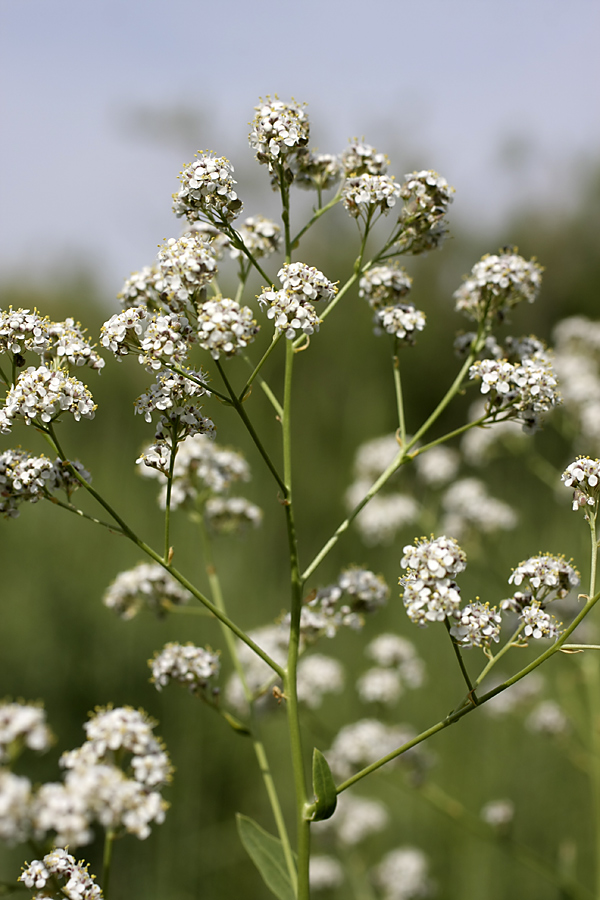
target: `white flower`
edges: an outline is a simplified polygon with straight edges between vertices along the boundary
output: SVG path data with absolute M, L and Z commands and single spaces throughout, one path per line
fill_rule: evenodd
M 525 723 L 527 727 L 531 732 L 550 735 L 555 735 L 564 733 L 569 730 L 569 721 L 559 705 L 555 701 L 547 700 L 538 704 L 532 711 L 527 718 Z
M 498 255 L 485 255 L 473 268 L 470 275 L 454 294 L 457 310 L 465 313 L 468 317 L 479 321 L 492 316 L 502 316 L 522 300 L 533 302 L 536 298 L 540 288 L 543 268 L 533 259 L 528 262 L 512 248 L 507 248 Z
M 270 172 L 278 162 L 286 160 L 288 156 L 294 155 L 309 142 L 309 121 L 302 105 L 298 104 L 293 100 L 289 103 L 281 102 L 276 95 L 273 99 L 267 94 L 265 101 L 261 101 L 259 106 L 255 107 L 256 112 L 249 137 L 250 146 L 257 151 L 258 162 L 268 164 Z
M 403 690 L 399 673 L 391 669 L 379 668 L 372 668 L 363 673 L 356 683 L 357 692 L 362 702 L 367 703 L 381 703 L 387 705 L 394 705 L 402 694 Z
M 400 194 L 406 203 L 399 217 L 399 223 L 402 227 L 397 246 L 400 252 L 410 252 L 416 255 L 439 247 L 446 236 L 448 231 L 447 223 L 444 218 L 449 204 L 453 201 L 454 188 L 450 187 L 445 179 L 432 170 L 424 170 L 405 175 L 406 179 L 400 190 Z
M 202 214 L 212 220 L 216 215 L 217 219 L 229 222 L 239 215 L 243 206 L 233 187 L 236 183 L 233 177 L 234 168 L 226 157 L 217 157 L 210 153 L 196 154 L 196 160 L 185 166 L 179 176 L 182 187 L 178 193 L 173 195 L 173 210 L 178 217 L 185 216 L 192 222 L 199 219 Z
M 298 699 L 311 709 L 315 709 L 321 706 L 324 695 L 328 693 L 339 694 L 344 690 L 345 676 L 344 668 L 338 660 L 321 654 L 312 654 L 301 658 L 299 662 L 297 671 L 298 679 Z
M 374 175 L 365 174 L 347 179 L 342 192 L 342 202 L 352 217 L 356 218 L 360 216 L 366 219 L 374 214 L 376 210 L 386 215 L 395 204 L 400 195 L 400 188 L 396 183 L 394 178 L 386 175 Z
M 100 342 L 102 346 L 111 350 L 118 360 L 133 350 L 139 348 L 141 336 L 144 330 L 148 314 L 146 306 L 131 307 L 120 313 L 114 315 L 102 326 L 100 334 Z
M 38 368 L 30 367 L 20 374 L 15 385 L 8 392 L 4 409 L 0 410 L 0 433 L 10 433 L 15 419 L 20 418 L 28 425 L 38 418 L 45 424 L 55 421 L 62 412 L 70 412 L 76 421 L 80 421 L 81 417 L 92 419 L 96 408 L 91 393 L 83 383 L 67 375 L 62 369 L 52 370 L 44 366 Z
M 375 799 L 355 795 L 347 791 L 339 795 L 334 815 L 327 820 L 316 822 L 312 826 L 319 833 L 333 832 L 340 843 L 346 847 L 353 847 L 360 843 L 370 836 L 385 829 L 389 823 L 389 814 L 384 804 Z
M 189 642 L 183 645 L 178 643 L 170 642 L 149 662 L 152 672 L 152 679 L 158 691 L 167 686 L 170 681 L 175 681 L 188 687 L 190 692 L 194 693 L 204 689 L 210 684 L 211 680 L 217 678 L 220 670 L 219 656 L 206 648 L 198 647 Z
M 581 507 L 597 505 L 600 494 L 600 459 L 593 460 L 588 457 L 579 457 L 568 466 L 561 478 L 566 487 L 574 487 L 573 504 L 573 510 L 577 510 Z
M 394 306 L 385 306 L 377 310 L 373 320 L 375 324 L 375 334 L 385 332 L 395 337 L 407 345 L 415 345 L 415 333 L 424 329 L 426 322 L 425 314 L 410 305 L 399 304 Z
M 89 874 L 86 866 L 81 862 L 76 862 L 75 858 L 62 849 L 57 849 L 44 856 L 42 861 L 35 860 L 24 868 L 18 880 L 23 882 L 27 888 L 43 889 L 52 876 L 66 883 L 60 885 L 61 893 L 70 900 L 102 900 L 103 894 L 100 888 Z M 45 900 L 50 894 L 38 894 L 36 900 Z
M 267 318 L 272 319 L 277 332 L 283 332 L 288 340 L 294 340 L 300 332 L 306 335 L 310 335 L 319 330 L 320 321 L 312 304 L 304 299 L 304 294 L 286 290 L 274 291 L 265 289 L 258 298 L 259 305 L 267 308 L 266 312 Z
M 450 633 L 462 646 L 473 647 L 489 646 L 491 642 L 498 642 L 499 638 L 502 620 L 495 607 L 490 608 L 489 604 L 476 601 L 468 605 L 463 610 L 455 610 L 452 615 L 457 622 L 450 629 Z
M 299 152 L 292 162 L 292 169 L 294 177 L 294 185 L 304 189 L 330 190 L 342 177 L 343 170 L 342 165 L 337 156 L 330 154 L 324 154 L 312 152 L 305 150 L 305 152 Z
M 420 479 L 432 487 L 438 487 L 454 479 L 460 464 L 460 454 L 450 447 L 438 446 L 432 448 L 426 452 L 417 456 L 414 461 L 415 466 Z
M 523 630 L 524 637 L 531 637 L 535 639 L 546 638 L 552 639 L 558 637 L 560 633 L 560 624 L 555 617 L 545 612 L 539 603 L 533 603 L 524 608 L 521 613 L 521 619 L 525 622 L 525 626 Z
M 344 871 L 340 862 L 333 857 L 326 855 L 312 855 L 310 859 L 309 868 L 309 875 L 310 889 L 316 891 L 334 889 L 342 884 L 344 880 Z
M 166 612 L 170 605 L 182 605 L 189 601 L 190 595 L 163 567 L 156 563 L 142 563 L 130 570 L 120 573 L 104 594 L 103 604 L 113 610 L 123 619 L 132 619 L 145 604 L 158 614 Z
M 564 557 L 550 554 L 542 554 L 530 558 L 520 563 L 513 571 L 509 579 L 509 583 L 519 587 L 525 582 L 528 583 L 528 593 L 538 601 L 547 603 L 549 599 L 564 598 L 574 588 L 580 584 L 580 576 L 578 571 L 566 561 Z M 554 594 L 554 598 L 548 596 Z
M 256 528 L 260 526 L 263 516 L 263 512 L 259 507 L 242 497 L 210 497 L 206 503 L 205 508 L 205 518 L 210 529 L 217 534 L 231 534 L 240 533 L 249 527 Z
M 279 250 L 281 243 L 281 227 L 273 221 L 262 216 L 254 216 L 246 219 L 239 227 L 239 234 L 245 245 L 255 258 L 265 257 Z M 230 256 L 235 259 L 243 257 L 242 250 L 231 246 Z
M 466 568 L 466 558 L 465 554 L 454 539 L 443 536 L 428 541 L 426 538 L 416 539 L 414 545 L 408 545 L 403 548 L 404 555 L 401 561 L 401 566 L 410 570 L 411 574 L 426 581 L 450 578 L 454 577 Z
M 484 805 L 480 814 L 483 821 L 494 828 L 506 828 L 512 821 L 514 817 L 514 806 L 513 802 L 507 799 L 502 799 L 491 801 Z
M 355 138 L 341 154 L 341 162 L 347 176 L 358 176 L 363 174 L 378 175 L 385 175 L 389 164 L 389 159 L 386 154 L 379 152 L 372 146 L 362 142 Z
M 41 356 L 49 345 L 50 341 L 48 330 L 51 323 L 47 317 L 40 317 L 36 312 L 32 313 L 27 309 L 20 309 L 14 310 L 9 306 L 9 310 L 0 310 L 0 353 L 22 354 L 29 351 L 33 352 Z
M 359 280 L 359 296 L 367 300 L 370 306 L 376 310 L 386 306 L 394 306 L 411 291 L 412 279 L 405 270 L 397 265 L 386 265 L 382 266 L 375 266 L 367 270 Z
M 46 715 L 44 710 L 40 705 L 5 701 L 0 704 L 0 762 L 6 762 L 9 758 L 9 748 L 15 741 L 30 749 L 40 752 L 46 751 L 52 744 L 52 734 L 46 722 Z
M 0 768 L 0 840 L 10 845 L 26 841 L 30 837 L 31 823 L 31 801 L 32 793 L 31 784 L 28 778 L 16 775 L 6 769 Z
M 434 892 L 434 886 L 429 877 L 428 869 L 429 865 L 427 857 L 422 851 L 414 847 L 404 846 L 387 853 L 375 870 L 375 879 L 383 892 L 383 900 L 415 900 L 432 896 Z
M 227 298 L 220 297 L 203 302 L 198 310 L 198 343 L 203 349 L 208 350 L 214 359 L 219 359 L 221 354 L 227 357 L 231 357 L 247 347 L 253 340 L 259 329 L 251 309 Z
M 144 333 L 140 341 L 140 347 L 139 362 L 152 371 L 161 369 L 165 363 L 184 363 L 194 337 L 193 332 L 187 317 L 173 313 L 168 313 L 164 315 L 154 315 L 148 322 Z
M 332 771 L 338 778 L 345 779 L 362 767 L 371 764 L 409 741 L 416 735 L 411 727 L 404 725 L 389 726 L 375 719 L 365 719 L 343 727 L 339 732 L 326 756 Z M 406 759 L 414 758 L 414 751 L 409 751 L 401 756 Z
M 278 277 L 283 289 L 293 294 L 298 295 L 298 299 L 314 302 L 322 301 L 327 302 L 331 301 L 337 292 L 337 287 L 330 281 L 318 269 L 299 262 L 285 264 L 278 272 Z
M 517 513 L 507 504 L 489 495 L 485 484 L 476 478 L 465 478 L 455 482 L 442 496 L 442 505 L 446 514 L 442 524 L 443 529 L 461 539 L 470 527 L 481 533 L 489 534 L 499 530 L 510 530 L 517 525 Z

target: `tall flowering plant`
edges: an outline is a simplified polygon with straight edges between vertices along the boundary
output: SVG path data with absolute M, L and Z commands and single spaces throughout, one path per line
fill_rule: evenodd
M 459 541 L 469 532 L 515 527 L 515 512 L 474 478 L 458 479 L 457 439 L 515 428 L 530 435 L 561 400 L 550 351 L 534 337 L 498 339 L 496 329 L 522 301 L 534 302 L 540 289 L 542 268 L 510 247 L 482 258 L 455 293 L 456 309 L 472 323 L 456 340 L 460 369 L 436 406 L 411 435 L 406 428 L 403 381 L 404 353 L 426 328 L 426 316 L 410 300 L 412 280 L 398 260 L 439 248 L 447 233 L 447 213 L 454 191 L 440 175 L 428 170 L 409 173 L 402 184 L 388 174 L 389 159 L 356 139 L 338 157 L 309 150 L 309 121 L 304 105 L 268 97 L 257 106 L 249 141 L 281 201 L 281 224 L 257 215 L 240 221 L 242 209 L 230 160 L 204 152 L 182 170 L 172 209 L 184 223 L 183 233 L 162 243 L 155 263 L 130 276 L 119 295 L 122 308 L 104 323 L 96 346 L 73 319 L 56 323 L 34 311 L 13 308 L 0 312 L 0 377 L 5 387 L 0 432 L 8 436 L 18 421 L 41 433 L 52 451 L 48 457 L 13 448 L 0 453 L 0 511 L 17 517 L 24 503 L 44 500 L 133 542 L 143 558 L 135 568 L 119 574 L 106 590 L 104 604 L 125 620 L 147 607 L 162 617 L 200 605 L 221 623 L 221 648 L 169 642 L 149 663 L 157 691 L 177 682 L 251 740 L 273 819 L 269 825 L 239 814 L 238 835 L 270 891 L 281 900 L 307 900 L 312 889 L 335 888 L 354 877 L 350 849 L 388 823 L 385 806 L 348 790 L 377 770 L 402 760 L 417 779 L 428 765 L 422 743 L 493 701 L 561 650 L 580 650 L 569 639 L 600 597 L 596 589 L 600 461 L 580 456 L 562 476 L 589 524 L 591 540 L 590 582 L 580 608 L 565 628 L 548 609 L 580 586 L 579 571 L 561 556 L 541 552 L 517 564 L 509 578 L 511 596 L 496 603 L 462 597 L 460 581 L 468 561 Z M 52 739 L 41 706 L 7 701 L 0 705 L 0 838 L 10 843 L 31 842 L 37 858 L 25 866 L 18 880 L 39 899 L 109 897 L 112 844 L 128 832 L 142 839 L 164 818 L 167 805 L 160 792 L 173 776 L 169 757 L 148 714 L 128 707 L 97 708 L 86 725 L 86 741 L 61 756 L 63 780 L 36 786 L 12 769 L 22 750 L 46 750 Z M 345 628 L 357 630 L 388 601 L 390 589 L 381 575 L 351 564 L 325 587 L 314 579 L 322 563 L 354 524 L 368 544 L 392 542 L 398 528 L 420 521 L 417 500 L 394 489 L 396 476 L 409 463 L 432 495 L 444 488 L 433 533 L 398 550 L 400 594 L 410 622 L 444 630 L 465 686 L 452 710 L 421 732 L 369 718 L 344 725 L 327 750 L 307 744 L 300 707 L 318 708 L 324 695 L 345 691 L 345 673 L 339 661 L 313 648 Z M 395 396 L 395 433 L 362 446 L 347 497 L 349 513 L 311 560 L 300 560 L 291 423 L 299 357 L 305 364 L 320 330 L 344 312 L 343 298 L 353 290 L 371 307 L 375 332 L 388 343 Z M 94 488 L 91 476 L 58 437 L 61 420 L 95 417 L 92 393 L 79 377 L 86 368 L 100 371 L 106 362 L 100 352 L 120 363 L 128 356 L 146 370 L 149 384 L 133 407 L 155 431 L 135 462 L 142 474 L 158 482 L 165 537 L 158 548 L 134 530 L 117 503 Z M 245 630 L 231 616 L 213 553 L 213 538 L 261 526 L 262 510 L 235 491 L 251 476 L 243 454 L 216 441 L 219 425 L 203 409 L 216 398 L 219 415 L 232 412 L 253 443 L 277 492 L 289 556 L 288 607 L 278 620 Z M 383 707 L 424 683 L 424 666 L 411 641 L 395 633 L 381 633 L 365 649 L 373 665 L 361 674 L 356 685 L 361 701 Z M 356 221 L 357 258 L 345 282 L 336 282 L 302 258 L 302 237 L 338 204 Z M 436 890 L 423 852 L 411 846 L 392 850 L 372 872 L 369 889 L 387 900 L 429 896 Z M 285 711 L 289 736 L 289 784 L 294 797 L 295 821 L 287 821 L 262 732 L 261 712 L 275 703 Z M 171 526 L 174 513 L 186 514 L 201 540 L 209 591 L 204 592 L 176 565 Z M 431 433 L 445 411 L 467 389 L 481 398 L 470 420 L 436 438 Z M 510 650 L 540 641 L 542 648 L 534 659 L 497 684 L 487 677 Z M 278 442 L 271 446 L 253 420 L 252 389 L 262 389 L 279 422 Z M 98 827 L 104 832 L 104 867 L 99 882 L 67 851 L 90 844 Z M 316 202 L 310 219 L 296 230 L 290 210 L 294 186 L 314 192 Z M 229 256 L 238 272 L 236 296 L 223 297 L 218 282 L 219 266 Z M 500 831 L 510 821 L 510 809 L 497 802 L 484 810 L 484 821 Z M 312 835 L 335 842 L 339 857 L 311 854 Z M 279 353 L 283 362 L 283 381 L 273 384 L 269 359 Z M 76 505 L 81 490 L 97 503 L 97 517 Z M 581 885 L 551 873 L 572 896 L 583 896 Z M 222 657 L 228 657 L 232 673 L 223 691 L 219 686 Z M 245 379 L 228 367 L 232 357 L 243 357 L 248 367 Z M 247 295 L 254 272 L 264 284 L 256 299 Z M 480 660 L 476 675 L 467 651 Z

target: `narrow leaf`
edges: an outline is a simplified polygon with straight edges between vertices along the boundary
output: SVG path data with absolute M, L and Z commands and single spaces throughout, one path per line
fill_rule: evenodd
M 313 754 L 312 772 L 313 776 L 313 788 L 315 801 L 310 818 L 314 821 L 328 819 L 333 815 L 337 802 L 337 792 L 335 782 L 328 764 L 323 754 L 315 747 Z
M 239 813 L 236 816 L 238 832 L 242 843 L 261 875 L 266 885 L 279 900 L 296 900 L 296 893 L 291 881 L 282 846 L 280 840 L 267 832 L 252 819 Z

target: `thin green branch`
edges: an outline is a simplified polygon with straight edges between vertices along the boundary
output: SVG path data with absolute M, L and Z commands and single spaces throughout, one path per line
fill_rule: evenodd
M 475 690 L 470 678 L 463 659 L 459 644 L 451 634 L 451 626 L 447 617 L 445 617 L 444 622 L 448 634 L 452 644 L 453 649 L 467 687 L 470 696 L 476 705 L 478 701 Z
M 299 241 L 303 236 L 320 218 L 340 201 L 342 195 L 341 188 L 336 194 L 324 207 L 320 207 L 313 215 L 306 225 L 292 238 L 291 243 L 292 248 L 297 247 Z
M 254 368 L 246 383 L 238 395 L 238 399 L 243 403 L 248 390 L 259 373 L 264 364 L 283 335 L 283 332 L 276 332 L 269 346 L 258 363 Z M 252 364 L 250 360 L 246 355 L 244 358 L 252 369 Z

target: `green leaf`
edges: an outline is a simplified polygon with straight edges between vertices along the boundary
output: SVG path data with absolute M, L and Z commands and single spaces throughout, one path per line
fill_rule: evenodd
M 318 749 L 314 747 L 312 767 L 315 802 L 311 808 L 309 818 L 313 821 L 328 819 L 333 815 L 337 802 L 337 792 L 335 782 L 328 764 L 324 756 Z
M 229 713 L 223 710 L 218 710 L 227 723 L 238 733 L 246 736 L 250 735 L 250 731 L 246 725 L 245 725 Z
M 296 900 L 296 892 L 291 880 L 282 846 L 281 841 L 267 832 L 252 819 L 239 813 L 236 816 L 238 832 L 242 843 L 261 875 L 266 885 L 279 900 Z

